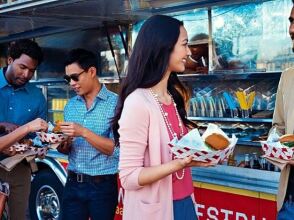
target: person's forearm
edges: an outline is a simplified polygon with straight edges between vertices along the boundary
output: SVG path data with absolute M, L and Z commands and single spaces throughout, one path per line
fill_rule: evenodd
M 146 167 L 142 169 L 139 175 L 139 181 L 138 179 L 139 185 L 141 185 L 142 186 L 151 184 L 167 176 L 179 170 L 184 168 L 182 164 L 178 161 L 180 160 L 173 160 L 169 162 L 161 165 L 150 167 Z
M 104 154 L 110 156 L 113 154 L 114 148 L 114 142 L 112 139 L 103 137 L 96 134 L 88 129 L 85 128 L 82 137 L 86 139 L 91 145 Z
M 9 147 L 21 139 L 30 132 L 29 129 L 30 128 L 26 125 L 23 125 L 12 132 L 4 136 L 0 137 L 0 151 L 4 149 Z

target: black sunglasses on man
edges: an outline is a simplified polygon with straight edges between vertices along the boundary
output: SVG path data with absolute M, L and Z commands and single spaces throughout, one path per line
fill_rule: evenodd
M 64 78 L 67 83 L 70 83 L 71 79 L 72 80 L 76 82 L 80 81 L 79 80 L 79 76 L 86 71 L 84 69 L 82 72 L 78 73 L 74 73 L 70 75 L 64 75 Z

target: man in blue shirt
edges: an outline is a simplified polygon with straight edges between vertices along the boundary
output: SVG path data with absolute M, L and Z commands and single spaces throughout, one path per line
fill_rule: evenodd
M 40 89 L 28 83 L 32 77 L 38 65 L 42 62 L 43 54 L 38 44 L 30 40 L 21 40 L 11 43 L 8 52 L 8 58 L 7 60 L 8 66 L 0 70 L 0 125 L 5 126 L 7 131 L 11 131 L 18 127 L 27 123 L 37 118 L 41 118 L 45 119 L 47 110 L 46 105 L 46 101 Z M 9 183 L 10 187 L 10 193 L 8 203 L 11 220 L 24 220 L 26 219 L 25 215 L 30 191 L 31 171 L 29 164 L 23 163 L 19 163 L 10 173 L 0 168 L 0 179 Z M 1 156 L 3 160 L 3 154 Z
M 114 146 L 113 136 L 110 125 L 110 121 L 114 114 L 117 101 L 117 95 L 106 88 L 105 85 L 100 84 L 97 75 L 97 57 L 92 52 L 82 49 L 74 49 L 69 54 L 65 69 L 66 74 L 65 78 L 77 95 L 70 99 L 64 110 L 64 117 L 66 122 L 61 123 L 61 129 L 63 133 L 73 138 L 69 154 L 68 177 L 63 194 L 62 208 L 61 213 L 61 219 L 65 220 L 80 219 L 95 219 L 113 220 L 118 199 L 117 179 L 118 165 L 118 148 Z

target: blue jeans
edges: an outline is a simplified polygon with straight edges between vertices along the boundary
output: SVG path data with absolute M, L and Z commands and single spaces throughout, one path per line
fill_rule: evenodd
M 286 201 L 283 205 L 281 209 L 278 214 L 277 219 L 278 220 L 293 220 L 294 218 L 294 202 L 292 201 Z
M 175 200 L 174 199 L 173 204 L 174 220 L 197 220 L 197 218 L 194 204 L 192 200 L 191 196 L 189 196 L 185 198 L 180 200 Z
M 71 220 L 75 219 L 82 220 L 87 220 L 91 217 L 91 220 L 113 220 L 114 218 L 116 208 L 118 201 L 118 195 L 117 180 L 115 175 L 114 178 L 109 179 L 98 183 L 92 182 L 85 182 L 81 183 L 68 179 L 64 189 L 62 202 L 61 209 L 61 220 Z

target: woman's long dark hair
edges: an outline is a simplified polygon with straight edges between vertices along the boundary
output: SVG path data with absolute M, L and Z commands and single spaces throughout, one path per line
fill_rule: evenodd
M 151 88 L 161 81 L 168 67 L 170 56 L 177 41 L 180 33 L 180 27 L 183 26 L 183 22 L 171 17 L 163 15 L 155 15 L 146 20 L 139 32 L 129 61 L 127 75 L 122 84 L 115 115 L 112 121 L 112 126 L 116 145 L 119 141 L 119 135 L 118 131 L 119 127 L 118 122 L 120 118 L 126 97 L 138 88 Z M 177 105 L 178 111 L 185 125 L 190 127 L 196 125 L 187 119 L 187 114 L 185 108 L 185 102 L 184 98 L 188 96 L 188 92 L 179 80 L 176 73 L 171 73 L 168 82 L 168 89 Z

